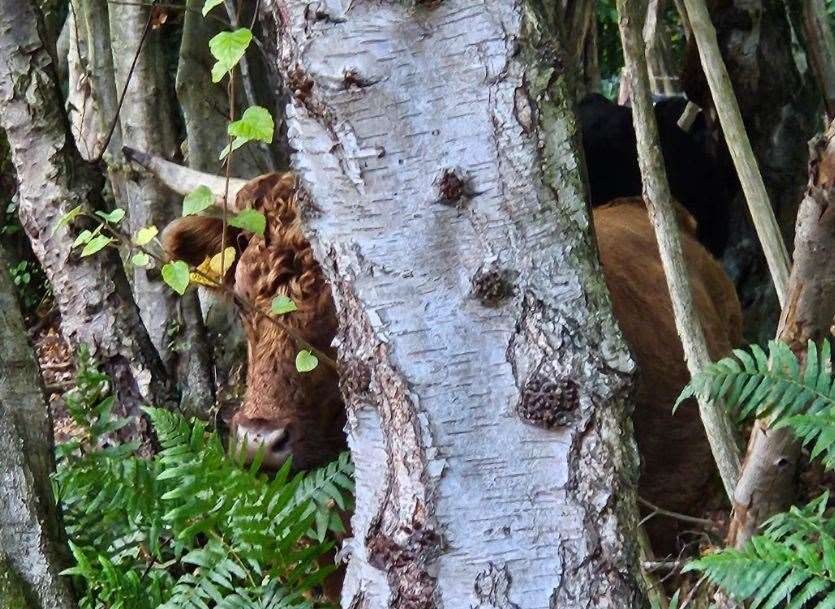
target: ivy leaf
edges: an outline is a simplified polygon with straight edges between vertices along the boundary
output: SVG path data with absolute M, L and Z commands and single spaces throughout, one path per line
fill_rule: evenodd
M 271 313 L 275 315 L 282 315 L 299 310 L 294 301 L 287 296 L 277 296 L 272 302 L 271 309 Z
M 93 237 L 93 233 L 88 230 L 83 230 L 77 237 L 73 243 L 71 248 L 75 248 L 81 245 L 89 242 Z
M 264 216 L 261 212 L 251 209 L 246 209 L 229 219 L 228 223 L 229 225 L 258 235 L 263 237 L 266 226 L 266 220 Z
M 137 252 L 131 259 L 132 264 L 138 267 L 147 267 L 150 263 L 150 257 L 146 253 L 142 252 Z
M 251 31 L 246 28 L 241 28 L 233 32 L 225 31 L 218 34 L 209 41 L 210 51 L 216 62 L 212 69 L 212 81 L 216 83 L 221 81 L 225 75 L 235 67 L 244 55 L 253 37 Z
M 189 268 L 186 262 L 180 260 L 172 262 L 166 263 L 162 268 L 161 272 L 163 280 L 178 294 L 183 295 L 189 284 Z
M 298 372 L 305 373 L 312 371 L 318 366 L 319 361 L 317 357 L 307 350 L 301 350 L 296 357 L 295 365 Z
M 191 282 L 210 287 L 217 287 L 222 283 L 225 276 L 234 263 L 236 256 L 236 251 L 234 247 L 227 247 L 223 253 L 219 253 L 210 258 L 206 258 L 203 263 L 197 267 L 196 272 L 190 272 L 190 278 Z
M 239 138 L 235 138 L 232 142 L 223 148 L 219 156 L 219 160 L 223 160 L 232 152 L 236 150 L 248 142 L 246 140 Z
M 147 244 L 152 241 L 154 237 L 158 234 L 158 229 L 154 225 L 145 227 L 138 230 L 134 238 L 134 243 L 138 246 L 143 246 Z
M 182 216 L 195 215 L 214 205 L 214 196 L 211 190 L 206 185 L 201 185 L 184 197 Z
M 82 211 L 82 206 L 80 205 L 67 212 L 64 216 L 63 215 L 55 225 L 52 230 L 50 236 L 54 236 L 54 235 L 60 227 L 67 225 L 80 215 Z
M 202 14 L 204 17 L 214 8 L 219 5 L 223 3 L 223 0 L 206 0 L 202 9 Z
M 86 244 L 81 253 L 81 257 L 86 257 L 94 254 L 98 252 L 108 245 L 113 242 L 113 239 L 104 235 L 98 235 L 91 238 Z
M 112 212 L 106 213 L 100 211 L 96 211 L 95 214 L 103 219 L 108 223 L 117 224 L 125 217 L 126 213 L 124 209 L 116 208 Z

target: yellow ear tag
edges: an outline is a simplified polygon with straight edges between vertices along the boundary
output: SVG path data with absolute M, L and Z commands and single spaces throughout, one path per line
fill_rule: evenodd
M 219 253 L 210 258 L 208 256 L 190 275 L 191 282 L 201 285 L 211 287 L 217 287 L 222 284 L 223 278 L 235 262 L 236 250 L 232 247 L 228 247 L 223 253 Z M 223 257 L 223 267 L 221 270 L 221 260 Z

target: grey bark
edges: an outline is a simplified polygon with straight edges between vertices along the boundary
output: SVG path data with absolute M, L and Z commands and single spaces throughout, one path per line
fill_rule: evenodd
M 122 91 L 127 83 L 127 89 L 119 117 L 123 144 L 166 157 L 172 156 L 176 149 L 173 102 L 166 75 L 159 31 L 149 30 L 142 44 L 149 17 L 150 7 L 130 4 L 113 4 L 101 10 L 109 10 L 112 54 L 114 59 L 117 90 Z M 214 403 L 213 362 L 196 294 L 190 293 L 180 298 L 162 282 L 159 269 L 133 268 L 133 291 L 145 325 L 155 346 L 169 370 L 178 381 L 181 389 L 181 411 L 205 417 Z M 130 228 L 132 233 L 145 226 L 155 225 L 161 228 L 178 216 L 181 201 L 160 185 L 151 175 L 135 174 L 126 182 L 125 195 Z M 132 77 L 127 82 L 130 67 L 141 43 L 142 47 Z
M 803 24 L 804 36 L 806 44 L 807 56 L 814 72 L 825 103 L 827 113 L 830 118 L 835 117 L 835 43 L 826 8 L 822 0 L 803 0 Z
M 98 143 L 99 131 L 97 122 L 99 114 L 95 108 L 92 93 L 92 88 L 87 67 L 88 62 L 87 33 L 82 24 L 77 23 L 75 8 L 68 15 L 66 24 L 70 32 L 66 59 L 68 88 L 66 106 L 73 136 L 80 154 L 86 160 L 93 160 L 98 152 Z
M 66 566 L 64 553 L 60 549 L 60 529 L 49 477 L 54 469 L 51 420 L 43 392 L 42 382 L 15 297 L 4 254 L 0 248 L 0 343 L 4 347 L 0 351 L 0 606 L 4 609 L 70 609 L 74 604 L 67 580 L 57 574 Z
M 619 25 L 632 96 L 633 117 L 637 140 L 638 158 L 642 177 L 644 198 L 654 229 L 673 307 L 677 331 L 681 340 L 688 368 L 692 377 L 704 370 L 711 362 L 705 335 L 695 306 L 687 268 L 682 251 L 678 226 L 659 142 L 658 130 L 652 104 L 650 83 L 639 20 L 631 8 L 635 5 L 628 0 L 618 0 Z M 731 497 L 740 474 L 740 457 L 731 422 L 720 403 L 707 401 L 700 396 L 699 407 L 702 421 L 727 495 Z
M 456 0 L 431 4 L 330 2 L 313 22 L 304 1 L 264 0 L 263 16 L 272 57 L 295 93 L 286 112 L 294 166 L 306 191 L 300 202 L 316 254 L 333 285 L 340 317 L 339 349 L 357 484 L 356 509 L 342 606 L 368 608 L 628 608 L 643 606 L 636 547 L 635 456 L 628 415 L 628 389 L 634 368 L 612 316 L 594 245 L 577 156 L 578 145 L 565 52 L 555 34 L 556 6 L 551 2 L 472 3 Z
M 100 196 L 102 186 L 93 169 L 82 160 L 73 145 L 62 106 L 49 55 L 37 35 L 38 15 L 29 1 L 3 0 L 0 4 L 0 125 L 5 129 L 18 175 L 20 200 L 19 215 L 24 228 L 53 288 L 62 319 L 62 332 L 71 346 L 89 345 L 112 378 L 123 414 L 137 415 L 133 433 L 144 434 L 145 426 L 138 417 L 139 407 L 148 403 L 171 406 L 173 395 L 166 373 L 142 323 L 118 256 L 114 250 L 107 249 L 97 255 L 82 259 L 71 247 L 83 221 L 53 231 L 59 220 L 65 213 L 79 205 L 91 212 Z

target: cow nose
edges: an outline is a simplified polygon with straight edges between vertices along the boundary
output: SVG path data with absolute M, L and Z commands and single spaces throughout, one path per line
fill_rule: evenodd
M 273 468 L 281 467 L 290 455 L 290 448 L 291 430 L 290 426 L 279 426 L 263 419 L 250 419 L 243 417 L 236 417 L 233 423 L 237 451 L 243 450 L 245 460 L 248 464 L 254 460 L 259 451 L 263 451 L 263 466 Z

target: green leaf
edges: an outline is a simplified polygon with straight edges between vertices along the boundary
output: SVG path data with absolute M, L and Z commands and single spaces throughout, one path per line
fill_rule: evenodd
M 258 106 L 253 106 L 246 109 L 240 119 L 228 125 L 228 133 L 236 138 L 248 141 L 256 140 L 271 143 L 273 139 L 273 135 L 275 128 L 274 121 L 269 111 L 265 108 Z
M 263 237 L 266 226 L 266 220 L 264 216 L 261 212 L 251 209 L 246 209 L 229 219 L 228 225 L 239 228 Z
M 185 216 L 197 214 L 214 205 L 215 201 L 212 191 L 206 185 L 201 185 L 184 197 L 182 215 Z
M 209 41 L 210 51 L 216 62 L 212 69 L 212 81 L 216 83 L 221 81 L 225 75 L 233 69 L 244 55 L 253 37 L 250 29 L 242 28 L 233 32 L 225 31 L 218 34 Z
M 318 366 L 319 361 L 317 357 L 307 350 L 302 350 L 297 354 L 295 363 L 297 371 L 304 373 L 310 372 Z
M 272 302 L 271 309 L 271 313 L 275 315 L 282 315 L 299 310 L 297 306 L 293 301 L 293 300 L 286 296 L 277 296 Z
M 82 206 L 80 205 L 67 212 L 64 216 L 62 216 L 53 228 L 51 232 L 50 236 L 54 236 L 54 235 L 61 226 L 67 225 L 80 215 L 82 211 Z
M 81 257 L 86 257 L 95 254 L 114 241 L 111 238 L 103 235 L 97 235 L 89 240 L 81 252 Z
M 89 242 L 93 237 L 93 233 L 88 230 L 83 230 L 77 237 L 73 243 L 71 248 L 75 248 L 81 245 Z
M 95 214 L 103 219 L 108 223 L 117 224 L 122 221 L 127 213 L 122 209 L 118 208 L 108 213 L 100 211 L 96 211 Z
M 223 0 L 206 0 L 202 9 L 202 14 L 204 17 L 214 8 L 219 5 L 223 3 Z
M 174 291 L 181 295 L 184 294 L 189 284 L 189 265 L 183 261 L 168 262 L 163 266 L 161 271 L 163 279 Z
M 134 238 L 134 243 L 139 246 L 143 246 L 147 244 L 153 240 L 158 234 L 158 230 L 156 226 L 150 225 L 152 226 L 145 227 L 138 230 Z
M 151 259 L 147 254 L 143 252 L 139 252 L 134 255 L 131 259 L 132 264 L 138 267 L 147 267 L 150 263 Z

